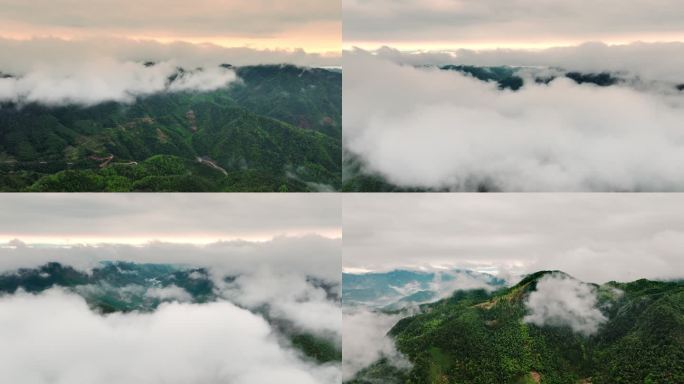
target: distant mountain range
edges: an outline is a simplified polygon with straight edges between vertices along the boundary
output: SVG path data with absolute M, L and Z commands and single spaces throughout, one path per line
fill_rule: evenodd
M 306 191 L 335 190 L 341 188 L 341 73 L 335 70 L 279 65 L 234 67 L 225 65 L 235 71 L 240 80 L 216 91 L 164 92 L 137 98 L 133 105 L 109 102 L 87 107 L 74 105 L 55 107 L 33 104 L 19 106 L 8 103 L 0 106 L 0 191 Z M 168 78 L 170 84 L 183 77 L 185 69 Z
M 388 310 L 397 310 L 412 306 L 437 300 L 450 295 L 454 291 L 458 289 L 487 288 L 492 290 L 504 286 L 505 281 L 492 275 L 465 270 L 434 271 L 426 272 L 406 270 L 395 270 L 387 272 L 358 274 L 344 273 L 342 277 L 343 290 L 342 301 L 345 306 L 360 306 Z
M 420 314 L 403 318 L 388 332 L 398 348 L 412 363 L 410 370 L 397 368 L 387 359 L 382 359 L 361 371 L 348 383 L 595 383 L 684 383 L 684 283 L 640 280 L 629 283 L 610 282 L 599 286 L 580 282 L 561 272 L 543 271 L 528 276 L 514 286 L 491 292 L 480 289 L 455 292 L 452 296 L 420 307 Z M 546 282 L 554 279 L 561 282 L 566 289 L 550 289 Z M 577 303 L 586 300 L 592 304 L 591 308 L 582 308 Z M 543 307 L 531 315 L 532 307 L 541 303 Z M 544 317 L 547 323 L 539 323 L 539 316 Z M 566 287 L 579 287 L 576 293 Z M 573 321 L 565 323 L 564 316 Z

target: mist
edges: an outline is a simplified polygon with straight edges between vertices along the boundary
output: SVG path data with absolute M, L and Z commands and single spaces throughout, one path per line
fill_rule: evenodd
M 483 66 L 550 67 L 570 71 L 591 72 L 609 72 L 627 77 L 636 77 L 648 81 L 664 81 L 672 83 L 684 83 L 684 75 L 681 69 L 684 64 L 684 42 L 669 42 L 651 43 L 637 42 L 628 44 L 612 45 L 600 42 L 587 42 L 578 45 L 548 48 L 536 50 L 524 49 L 486 49 L 481 50 L 459 49 L 448 51 L 434 51 L 406 52 L 390 47 L 384 47 L 374 51 L 365 51 L 357 49 L 346 54 L 371 55 L 401 64 L 416 65 L 440 65 L 453 64 Z
M 498 191 L 684 191 L 684 181 L 678 171 L 684 163 L 684 133 L 680 128 L 684 113 L 684 105 L 674 89 L 665 94 L 659 85 L 647 90 L 626 86 L 599 87 L 587 84 L 579 85 L 568 79 L 558 77 L 547 85 L 528 82 L 519 91 L 499 90 L 495 83 L 487 83 L 456 72 L 402 65 L 367 54 L 351 53 L 345 55 L 344 97 L 345 149 L 359 157 L 367 172 L 377 173 L 398 186 L 459 191 L 474 191 L 482 186 Z
M 163 92 L 202 92 L 215 90 L 229 85 L 239 79 L 233 70 L 216 67 L 203 69 L 184 73 L 171 83 L 168 78 L 177 73 L 177 65 L 172 62 L 163 62 L 147 67 L 141 63 L 129 62 L 119 62 L 108 59 L 103 59 L 67 65 L 37 66 L 25 75 L 17 78 L 12 77 L 0 79 L 0 102 L 11 102 L 17 104 L 37 103 L 50 106 L 75 105 L 90 106 L 105 102 L 133 103 L 136 98 Z
M 309 53 L 301 49 L 286 50 L 272 49 L 256 49 L 245 47 L 224 47 L 208 43 L 202 44 L 194 44 L 180 41 L 167 43 L 162 43 L 152 40 L 110 37 L 92 37 L 76 39 L 68 39 L 38 37 L 24 40 L 0 38 L 0 72 L 19 76 L 27 74 L 35 65 L 66 65 L 108 59 L 118 62 L 173 62 L 187 69 L 199 67 L 215 67 L 221 64 L 230 64 L 236 66 L 267 64 L 292 64 L 302 66 L 340 66 L 340 53 L 329 54 Z
M 220 65 L 293 64 L 303 66 L 339 66 L 339 55 L 309 54 L 302 50 L 258 50 L 244 47 L 228 48 L 210 44 L 194 44 L 182 42 L 162 43 L 152 41 L 121 38 L 92 37 L 81 39 L 35 38 L 26 40 L 0 39 L 0 103 L 38 103 L 50 106 L 74 105 L 89 106 L 105 102 L 132 103 L 136 98 L 162 92 L 204 92 L 226 87 L 239 80 L 234 70 Z M 177 74 L 180 67 L 186 71 L 172 81 L 168 78 Z
M 343 313 L 343 323 L 342 327 L 343 337 L 343 352 L 342 373 L 343 381 L 350 380 L 361 370 L 382 358 L 386 358 L 391 364 L 401 368 L 410 368 L 410 363 L 401 353 L 396 350 L 394 343 L 387 333 L 404 315 L 393 315 L 376 312 L 361 308 L 348 308 Z
M 153 242 L 141 245 L 104 244 L 71 246 L 28 244 L 15 240 L 0 247 L 0 273 L 10 277 L 21 269 L 29 269 L 56 262 L 89 274 L 105 262 L 122 262 L 163 264 L 194 271 L 187 276 L 191 279 L 208 279 L 213 290 L 207 303 L 201 303 L 182 287 L 172 284 L 163 286 L 151 279 L 148 286 L 135 283 L 113 287 L 106 281 L 64 288 L 54 286 L 37 294 L 27 294 L 20 289 L 13 294 L 0 295 L 0 321 L 3 325 L 0 338 L 5 341 L 0 366 L 10 380 L 21 383 L 187 383 L 247 383 L 280 381 L 317 384 L 339 382 L 341 373 L 339 363 L 316 363 L 293 346 L 288 335 L 292 333 L 313 335 L 341 349 L 340 262 L 341 240 L 315 236 L 298 237 L 277 237 L 272 240 L 256 242 L 240 241 L 219 242 L 206 245 L 176 244 Z M 90 308 L 85 299 L 111 296 L 133 303 L 141 302 L 153 304 L 152 310 L 101 314 L 97 307 Z
M 260 317 L 227 302 L 218 302 L 200 305 L 175 303 L 163 304 L 153 313 L 136 313 L 101 315 L 90 310 L 83 298 L 59 289 L 53 289 L 37 295 L 22 293 L 0 297 L 0 337 L 3 341 L 3 347 L 0 351 L 0 367 L 6 380 L 15 383 L 54 383 L 58 384 L 99 383 L 105 384 L 124 383 L 237 383 L 273 382 L 280 381 L 313 384 L 339 381 L 339 370 L 333 365 L 318 366 L 304 361 L 294 352 L 280 345 L 267 322 Z
M 599 327 L 608 320 L 597 307 L 597 293 L 595 287 L 564 275 L 553 274 L 544 276 L 539 280 L 535 291 L 530 293 L 525 304 L 529 314 L 524 317 L 524 322 L 540 326 L 568 326 L 575 332 L 586 336 L 590 336 L 598 332 Z

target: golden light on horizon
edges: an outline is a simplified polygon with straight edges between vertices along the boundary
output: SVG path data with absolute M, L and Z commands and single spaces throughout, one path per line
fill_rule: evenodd
M 638 36 L 619 36 L 596 40 L 586 39 L 551 40 L 541 41 L 508 41 L 504 40 L 496 41 L 380 41 L 345 41 L 342 45 L 344 50 L 351 50 L 356 47 L 368 51 L 373 51 L 385 46 L 402 51 L 410 52 L 433 51 L 455 51 L 461 49 L 481 51 L 502 49 L 507 50 L 541 50 L 554 48 L 578 46 L 590 42 L 597 42 L 612 46 L 626 45 L 636 43 L 661 43 L 684 42 L 684 33 L 680 34 L 646 34 Z
M 302 50 L 307 53 L 319 54 L 329 56 L 339 56 L 342 50 L 341 33 L 341 22 L 322 22 L 309 24 L 281 33 L 270 36 L 226 35 L 213 35 L 199 36 L 178 34 L 167 31 L 151 31 L 143 33 L 130 33 L 118 30 L 108 30 L 86 31 L 75 28 L 44 28 L 37 32 L 25 26 L 5 26 L 0 34 L 0 38 L 15 40 L 27 40 L 43 38 L 50 38 L 70 41 L 97 38 L 114 38 L 144 41 L 152 41 L 164 44 L 177 43 L 186 43 L 200 45 L 208 44 L 224 48 L 249 48 L 257 50 L 286 51 Z
M 240 241 L 253 242 L 267 242 L 279 237 L 294 237 L 317 236 L 330 239 L 339 239 L 343 236 L 341 229 L 332 229 L 309 230 L 305 229 L 270 233 L 260 233 L 254 232 L 231 235 L 227 234 L 213 233 L 203 234 L 191 233 L 186 235 L 180 234 L 150 234 L 128 235 L 86 234 L 24 234 L 18 233 L 0 234 L 0 245 L 6 245 L 15 239 L 30 245 L 34 244 L 57 245 L 61 246 L 76 245 L 86 245 L 109 244 L 132 245 L 138 246 L 156 242 L 174 244 L 205 245 L 220 242 Z

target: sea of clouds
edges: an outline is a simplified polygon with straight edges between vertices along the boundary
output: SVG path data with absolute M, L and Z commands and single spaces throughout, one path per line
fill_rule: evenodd
M 340 240 L 315 236 L 299 237 L 282 237 L 262 242 L 231 241 L 201 246 L 159 243 L 136 246 L 105 244 L 94 246 L 37 246 L 15 241 L 0 248 L 0 273 L 13 274 L 18 268 L 34 268 L 49 262 L 58 262 L 87 273 L 103 261 L 123 261 L 141 263 L 156 263 L 205 268 L 215 287 L 216 301 L 201 304 L 192 302 L 190 294 L 178 286 L 152 287 L 127 286 L 120 289 L 143 289 L 143 296 L 164 301 L 154 312 L 100 314 L 88 307 L 82 290 L 102 289 L 95 286 L 82 286 L 72 290 L 55 287 L 34 295 L 20 291 L 14 294 L 0 295 L 0 337 L 3 341 L 0 368 L 9 381 L 19 383 L 150 383 L 264 383 L 277 381 L 318 384 L 340 382 L 341 370 L 337 363 L 316 364 L 291 346 L 271 320 L 284 321 L 296 330 L 318 336 L 341 348 L 341 329 L 342 317 L 339 299 Z
M 561 76 L 547 84 L 537 84 L 529 79 L 519 91 L 500 90 L 495 83 L 483 82 L 461 73 L 416 65 L 419 61 L 433 63 L 435 59 L 431 54 L 402 54 L 391 51 L 371 53 L 359 50 L 346 52 L 344 59 L 344 138 L 345 150 L 359 157 L 367 172 L 378 173 L 395 185 L 433 189 L 472 190 L 484 185 L 492 190 L 511 191 L 669 191 L 684 190 L 684 181 L 679 171 L 684 163 L 684 134 L 680 123 L 684 118 L 684 100 L 675 87 L 679 74 L 684 54 L 683 44 L 664 47 L 643 44 L 616 48 L 601 45 L 545 51 L 540 53 L 502 51 L 438 56 L 451 62 L 484 65 L 562 65 L 565 70 L 600 71 L 622 71 L 622 76 L 633 80 L 619 85 L 607 87 L 576 83 Z

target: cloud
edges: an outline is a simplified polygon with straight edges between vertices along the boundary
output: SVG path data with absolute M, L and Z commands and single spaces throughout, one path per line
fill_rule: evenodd
M 475 275 L 467 273 L 464 271 L 446 271 L 436 273 L 434 279 L 430 284 L 430 289 L 436 292 L 439 299 L 445 298 L 451 296 L 454 292 L 459 291 L 481 289 L 491 291 L 496 288 L 491 283 L 489 276 L 483 275 Z
M 21 104 L 30 103 L 38 103 L 51 106 L 69 105 L 74 104 L 88 106 L 110 101 L 124 103 L 132 103 L 138 97 L 164 92 L 199 92 L 210 91 L 225 87 L 237 80 L 237 76 L 233 70 L 218 67 L 186 72 L 176 80 L 169 84 L 169 77 L 177 73 L 177 66 L 171 62 L 162 62 L 148 68 L 141 63 L 129 62 L 118 62 L 107 59 L 72 64 L 67 66 L 54 65 L 35 67 L 32 71 L 21 77 L 0 79 L 0 102 L 9 102 Z
M 524 321 L 538 326 L 568 326 L 575 332 L 588 336 L 595 334 L 601 324 L 605 323 L 607 319 L 596 306 L 597 302 L 596 288 L 564 275 L 554 274 L 544 276 L 538 281 L 536 290 L 530 294 L 525 304 L 529 314 L 524 317 Z
M 684 259 L 681 254 L 684 243 L 684 197 L 677 194 L 428 194 L 348 194 L 343 197 L 343 224 L 344 232 L 343 267 L 348 270 L 385 271 L 396 269 L 426 270 L 463 268 L 490 273 L 515 283 L 520 276 L 542 270 L 561 270 L 587 282 L 602 283 L 612 280 L 625 282 L 640 279 L 678 279 L 684 277 Z
M 269 314 L 274 317 L 287 319 L 293 322 L 298 327 L 328 338 L 339 343 L 342 319 L 339 298 L 330 299 L 325 289 L 298 274 L 285 273 L 273 267 L 260 268 L 253 272 L 241 275 L 231 283 L 225 284 L 220 284 L 221 295 L 239 305 L 255 309 L 268 305 Z M 334 288 L 339 288 L 339 281 L 333 280 Z M 338 268 L 340 264 L 334 263 Z
M 303 50 L 255 49 L 247 47 L 238 47 L 228 48 L 212 44 L 195 44 L 184 42 L 161 43 L 152 40 L 110 37 L 92 37 L 76 39 L 44 38 L 35 38 L 24 40 L 0 38 L 0 71 L 7 74 L 24 75 L 37 66 L 66 66 L 86 62 L 107 59 L 117 62 L 173 62 L 187 69 L 199 67 L 215 67 L 221 64 L 230 64 L 238 66 L 261 64 L 275 64 L 288 63 L 303 66 L 334 66 L 340 64 L 340 53 L 324 54 L 308 53 Z
M 198 268 L 206 268 L 215 288 L 217 296 L 254 311 L 266 311 L 270 317 L 289 321 L 298 329 L 315 334 L 339 344 L 341 317 L 339 297 L 341 240 L 310 236 L 299 238 L 280 237 L 268 242 L 248 242 L 242 241 L 215 243 L 205 246 L 157 243 L 140 246 L 114 245 L 81 246 L 69 247 L 35 246 L 0 247 L 0 272 L 11 273 L 20 268 L 34 268 L 50 262 L 57 262 L 84 271 L 89 271 L 104 261 L 118 261 L 142 263 L 170 264 Z M 144 288 L 139 286 L 130 286 L 117 292 L 125 294 L 127 289 L 138 295 L 168 301 L 188 302 L 191 298 L 187 292 L 176 286 Z M 99 287 L 79 287 L 81 293 Z
M 53 289 L 39 295 L 19 294 L 0 297 L 0 337 L 3 341 L 3 347 L 0 351 L 0 367 L 6 380 L 16 383 L 98 383 L 105 384 L 132 383 L 265 383 L 269 382 L 328 383 L 339 381 L 339 369 L 333 365 L 316 366 L 301 360 L 297 354 L 281 346 L 267 323 L 260 317 L 225 301 L 201 305 L 172 303 L 161 305 L 157 311 L 147 314 L 138 313 L 99 315 L 91 311 L 82 298 L 58 289 Z
M 220 67 L 221 64 L 243 65 L 288 63 L 304 66 L 339 66 L 339 54 L 310 54 L 300 50 L 261 50 L 244 47 L 228 48 L 210 44 L 195 44 L 179 42 L 163 43 L 153 41 L 108 37 L 93 37 L 69 40 L 54 38 L 36 38 L 25 40 L 14 40 L 0 37 L 0 102 L 30 103 L 34 102 L 49 105 L 61 105 L 68 104 L 91 105 L 107 101 L 130 103 L 137 97 L 160 92 L 197 91 L 212 91 L 226 86 L 237 80 L 234 70 Z M 188 71 L 169 84 L 168 78 L 176 73 L 179 67 Z M 145 66 L 146 61 L 156 63 L 152 66 Z
M 344 381 L 351 379 L 362 369 L 382 358 L 386 358 L 392 364 L 400 368 L 410 368 L 410 364 L 407 359 L 396 350 L 394 343 L 386 334 L 397 321 L 401 319 L 402 315 L 390 315 L 371 311 L 364 309 L 354 308 L 356 309 L 343 311 L 342 333 L 343 337 L 343 354 L 342 371 Z
M 138 246 L 116 244 L 78 245 L 68 247 L 44 245 L 40 246 L 0 247 L 0 271 L 11 271 L 21 268 L 34 268 L 49 262 L 57 262 L 74 267 L 80 270 L 90 270 L 103 261 L 123 261 L 141 263 L 154 263 L 183 265 L 210 268 L 217 276 L 234 275 L 272 269 L 282 274 L 291 274 L 303 278 L 308 276 L 315 277 L 327 282 L 337 283 L 340 279 L 340 265 L 341 239 L 330 239 L 318 236 L 305 236 L 303 237 L 278 237 L 270 241 L 260 242 L 234 241 L 218 242 L 203 246 L 184 244 L 172 244 L 156 242 Z
M 188 302 L 192 301 L 192 296 L 184 289 L 174 285 L 163 287 L 153 287 L 146 289 L 145 296 L 158 299 L 162 301 L 169 301 Z
M 642 91 L 626 86 L 598 87 L 591 85 L 580 85 L 561 77 L 547 85 L 530 83 L 517 92 L 499 90 L 496 86 L 455 72 L 405 66 L 365 55 L 351 54 L 345 56 L 344 97 L 345 149 L 359 156 L 369 171 L 379 173 L 392 183 L 400 186 L 473 191 L 482 185 L 502 191 L 684 191 L 684 182 L 678 170 L 684 162 L 684 137 L 679 123 L 684 117 L 684 107 L 680 97 L 652 91 Z
M 601 40 L 620 42 L 644 39 L 660 41 L 669 41 L 684 36 L 681 23 L 684 7 L 679 0 L 660 0 L 655 3 L 648 0 L 633 0 L 628 3 L 617 0 L 606 0 L 599 3 L 588 0 L 565 1 L 511 0 L 433 0 L 411 1 L 375 0 L 343 0 L 344 37 L 347 42 L 373 42 L 380 43 L 397 42 L 416 45 L 447 45 L 485 45 L 571 43 L 576 41 Z
M 636 77 L 649 81 L 664 81 L 674 83 L 684 83 L 684 78 L 681 69 L 684 64 L 684 42 L 645 43 L 639 42 L 629 44 L 613 45 L 597 42 L 588 42 L 578 45 L 535 50 L 515 49 L 459 49 L 451 51 L 435 51 L 405 52 L 389 47 L 384 47 L 377 50 L 368 52 L 361 50 L 348 51 L 347 54 L 365 55 L 370 54 L 397 63 L 413 65 L 438 65 L 453 64 L 485 66 L 557 67 L 570 71 L 591 72 L 602 72 L 607 71 L 630 78 Z

